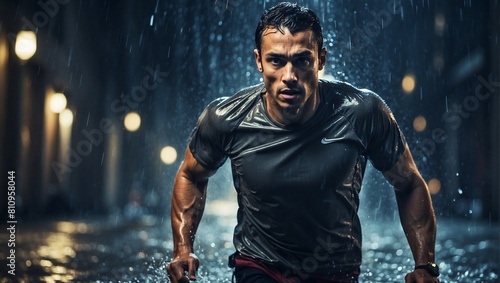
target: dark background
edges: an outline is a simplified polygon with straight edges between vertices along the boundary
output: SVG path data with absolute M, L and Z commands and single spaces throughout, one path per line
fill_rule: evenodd
M 188 136 L 203 108 L 215 97 L 232 95 L 236 90 L 261 81 L 253 59 L 253 33 L 261 12 L 278 2 L 274 1 L 88 1 L 66 0 L 16 1 L 1 0 L 0 6 L 0 150 L 1 200 L 6 199 L 8 171 L 16 171 L 17 218 L 32 219 L 56 216 L 83 217 L 123 213 L 125 205 L 136 200 L 148 213 L 159 216 L 168 216 L 173 177 L 182 159 Z M 412 149 L 416 161 L 426 180 L 437 179 L 441 184 L 433 199 L 438 217 L 461 218 L 497 221 L 499 216 L 500 156 L 499 151 L 500 75 L 499 43 L 500 7 L 498 1 L 416 1 L 379 0 L 366 3 L 359 1 L 296 1 L 315 10 L 322 21 L 328 56 L 326 75 L 376 92 L 384 98 L 393 111 Z M 365 183 L 363 200 L 365 213 L 392 217 L 395 212 L 388 184 L 370 170 Z M 45 110 L 50 94 L 55 91 L 64 92 L 74 117 L 68 151 L 60 150 L 66 144 L 61 138 L 57 115 Z M 38 52 L 26 62 L 19 60 L 14 51 L 15 36 L 22 29 L 36 30 Z M 231 190 L 230 173 L 224 168 L 213 181 L 209 193 L 213 198 L 224 198 Z M 123 128 L 123 116 L 130 111 L 140 113 L 142 122 L 139 131 L 129 132 Z M 162 164 L 159 151 L 168 144 L 177 150 L 178 158 L 173 165 Z M 415 76 L 415 89 L 408 95 L 402 90 L 401 81 L 409 73 Z M 423 132 L 414 131 L 413 123 L 417 116 L 424 116 L 428 124 Z M 7 201 L 0 201 L 0 216 L 6 217 Z

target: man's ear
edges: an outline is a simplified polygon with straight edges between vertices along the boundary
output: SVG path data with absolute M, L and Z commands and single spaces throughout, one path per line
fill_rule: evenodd
M 258 67 L 259 72 L 263 73 L 262 59 L 260 53 L 258 49 L 254 49 L 254 53 L 257 67 Z
M 326 58 L 327 52 L 326 48 L 322 48 L 319 53 L 319 70 L 323 70 L 324 67 L 326 63 Z

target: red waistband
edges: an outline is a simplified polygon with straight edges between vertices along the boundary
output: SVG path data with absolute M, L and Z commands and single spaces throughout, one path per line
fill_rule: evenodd
M 312 275 L 300 273 L 295 273 L 291 270 L 284 270 L 277 267 L 271 266 L 260 261 L 237 253 L 235 256 L 235 264 L 236 268 L 243 268 L 247 267 L 252 268 L 256 268 L 266 273 L 273 279 L 281 283 L 295 283 L 300 282 L 305 279 L 312 280 L 317 283 L 325 283 L 332 282 L 347 283 L 356 282 L 360 272 L 359 268 L 355 268 L 352 272 L 324 275 Z

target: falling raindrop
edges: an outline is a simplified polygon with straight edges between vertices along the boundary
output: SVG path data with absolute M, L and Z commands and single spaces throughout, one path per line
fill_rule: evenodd
M 68 67 L 70 66 L 73 54 L 73 49 L 71 46 L 70 51 L 68 57 L 67 65 Z
M 89 111 L 87 116 L 86 123 L 86 127 L 88 127 L 91 113 Z

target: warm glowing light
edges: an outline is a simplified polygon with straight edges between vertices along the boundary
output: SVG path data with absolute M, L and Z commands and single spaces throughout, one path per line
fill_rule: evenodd
M 177 153 L 176 149 L 170 146 L 165 146 L 161 151 L 160 157 L 161 157 L 162 162 L 168 165 L 170 165 L 174 163 L 176 161 L 177 157 Z
M 437 35 L 442 36 L 445 28 L 446 22 L 446 21 L 445 17 L 441 14 L 437 14 L 435 17 L 435 31 Z
M 25 148 L 29 147 L 29 146 L 31 142 L 31 134 L 28 126 L 24 125 L 22 128 L 21 133 L 21 143 Z
M 421 116 L 417 116 L 413 121 L 413 126 L 415 131 L 420 132 L 424 131 L 426 128 L 426 121 L 425 117 Z
M 412 93 L 413 92 L 415 88 L 416 82 L 415 76 L 413 74 L 409 74 L 405 76 L 402 81 L 402 87 L 404 92 L 408 94 Z
M 58 223 L 57 222 L 56 228 L 58 231 L 66 233 L 70 233 L 70 234 L 75 232 L 76 230 L 76 224 L 75 224 L 71 222 L 66 221 L 62 221 Z
M 73 282 L 74 274 L 68 271 L 66 267 L 71 261 L 71 258 L 76 258 L 76 251 L 72 248 L 75 244 L 72 234 L 76 232 L 75 229 L 76 224 L 68 222 L 56 223 L 56 228 L 58 231 L 47 235 L 44 239 L 45 244 L 40 245 L 37 250 L 35 250 L 30 254 L 39 256 L 42 259 L 37 263 L 45 269 L 50 276 L 43 278 L 42 282 Z M 36 262 L 26 261 L 26 266 L 35 265 Z
M 54 264 L 52 262 L 48 260 L 43 259 L 41 260 L 40 261 L 40 265 L 44 267 L 50 267 Z
M 60 125 L 64 127 L 68 127 L 72 125 L 73 121 L 73 114 L 71 110 L 66 108 L 60 113 L 59 118 Z
M 136 131 L 140 128 L 141 122 L 141 118 L 139 114 L 135 112 L 129 112 L 125 117 L 124 121 L 124 125 L 127 130 L 131 132 L 135 132 Z
M 37 43 L 36 34 L 32 31 L 20 31 L 16 37 L 15 50 L 16 55 L 22 60 L 27 60 L 31 58 L 35 53 L 37 49 Z
M 50 108 L 52 112 L 56 113 L 60 113 L 66 108 L 67 104 L 67 100 L 64 94 L 62 93 L 54 93 L 50 98 Z
M 429 180 L 428 185 L 428 186 L 430 193 L 434 195 L 438 193 L 441 189 L 441 182 L 437 179 L 436 178 Z

